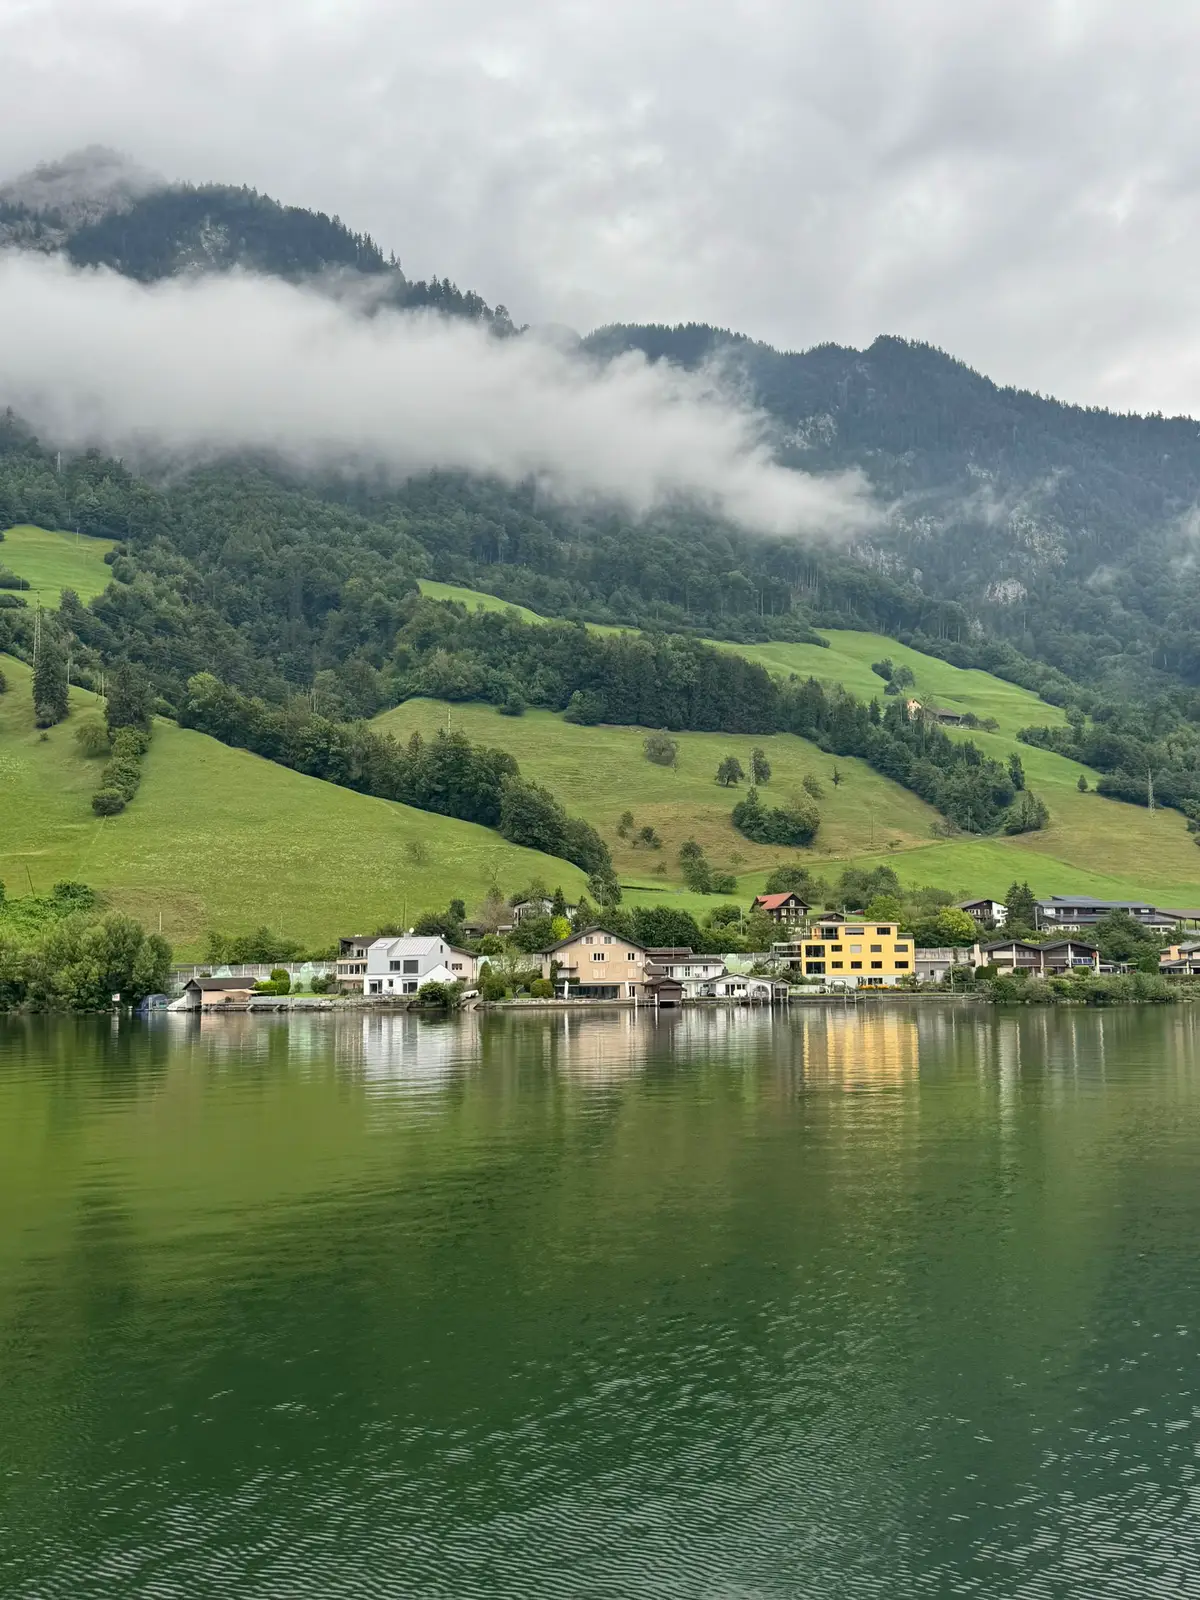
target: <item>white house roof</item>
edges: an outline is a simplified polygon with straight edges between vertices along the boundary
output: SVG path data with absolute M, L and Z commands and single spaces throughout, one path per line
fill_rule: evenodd
M 469 955 L 438 935 L 426 936 L 386 936 L 376 939 L 369 948 L 380 953 L 387 952 L 390 957 L 396 958 L 405 956 L 412 957 L 428 956 L 446 951 L 462 955 Z

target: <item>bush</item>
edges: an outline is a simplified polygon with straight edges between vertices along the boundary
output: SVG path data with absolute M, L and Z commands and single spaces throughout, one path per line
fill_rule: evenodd
M 490 963 L 486 962 L 481 965 L 477 986 L 481 997 L 486 1002 L 495 1002 L 504 1000 L 507 993 L 507 986 L 503 977 L 494 971 Z
M 4 566 L 0 566 L 0 589 L 22 591 L 31 589 L 30 582 Z
M 112 748 L 114 756 L 135 761 L 140 760 L 148 751 L 150 744 L 150 732 L 145 728 L 133 726 L 120 726 L 112 736 Z
M 93 794 L 91 802 L 93 812 L 98 816 L 108 816 L 115 815 L 123 811 L 126 805 L 126 797 L 121 791 L 111 788 L 102 788 Z
M 656 764 L 663 766 L 675 766 L 678 753 L 678 742 L 670 737 L 664 729 L 646 735 L 643 743 L 644 753 L 647 759 Z
M 511 717 L 519 717 L 524 715 L 526 711 L 526 703 L 520 695 L 514 692 L 508 696 L 499 708 L 500 714 Z
M 8 687 L 6 677 L 2 670 L 0 670 L 0 695 L 6 692 Z
M 447 1010 L 456 1008 L 460 1002 L 460 991 L 456 985 L 435 981 L 430 981 L 421 985 L 417 991 L 416 1000 L 419 1005 Z
M 80 720 L 75 728 L 74 737 L 80 753 L 86 758 L 95 759 L 110 753 L 111 746 L 108 732 L 105 722 L 96 714 Z
M 133 798 L 140 784 L 141 776 L 140 766 L 136 759 L 115 757 L 102 768 L 101 781 L 103 789 L 119 791 L 127 802 Z
M 336 991 L 337 981 L 334 974 L 317 974 L 312 978 L 310 987 L 313 994 L 322 995 Z
M 820 819 L 816 806 L 809 797 L 796 797 L 785 807 L 766 808 L 760 803 L 757 788 L 751 788 L 746 797 L 732 810 L 733 825 L 748 838 L 760 843 L 800 846 L 810 844 L 818 832 Z
M 530 993 L 533 998 L 544 999 L 553 998 L 554 991 L 552 983 L 548 979 L 539 978 L 532 981 L 530 988 Z

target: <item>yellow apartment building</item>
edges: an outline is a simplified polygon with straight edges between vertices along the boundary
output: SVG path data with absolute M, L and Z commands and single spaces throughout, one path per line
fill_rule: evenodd
M 915 967 L 914 940 L 900 933 L 897 923 L 831 916 L 813 920 L 807 932 L 772 947 L 775 958 L 795 975 L 818 979 L 828 985 L 875 987 L 895 986 L 898 981 L 913 974 Z

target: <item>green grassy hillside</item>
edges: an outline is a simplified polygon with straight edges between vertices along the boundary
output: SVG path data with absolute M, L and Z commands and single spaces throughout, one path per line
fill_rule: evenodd
M 482 900 L 493 872 L 507 894 L 537 875 L 575 894 L 582 886 L 582 874 L 565 862 L 509 845 L 490 830 L 360 795 L 311 779 L 166 721 L 157 726 L 140 791 L 125 814 L 99 821 L 89 805 L 100 764 L 77 755 L 71 719 L 40 737 L 33 727 L 28 668 L 10 658 L 0 658 L 10 688 L 0 700 L 0 873 L 10 893 L 43 892 L 59 879 L 85 880 L 155 929 L 161 913 L 163 929 L 181 954 L 195 953 L 209 927 L 235 932 L 267 923 L 317 947 L 340 934 L 367 931 L 384 922 L 409 920 L 459 894 L 472 906 Z M 72 688 L 73 712 L 90 707 L 92 696 Z
M 110 580 L 110 571 L 103 558 L 113 546 L 113 541 L 24 525 L 7 528 L 0 543 L 0 566 L 5 566 L 30 582 L 31 590 L 25 592 L 31 604 L 36 595 L 44 606 L 57 606 L 62 588 L 72 588 L 85 603 L 103 590 Z
M 626 808 L 664 837 L 669 883 L 678 879 L 673 849 L 691 833 L 706 844 L 713 860 L 738 872 L 744 893 L 760 888 L 768 862 L 805 859 L 826 872 L 847 864 L 888 860 L 906 882 L 929 883 L 965 893 L 1002 894 L 1014 877 L 1028 878 L 1037 893 L 1082 892 L 1117 898 L 1148 895 L 1167 905 L 1200 905 L 1200 853 L 1179 814 L 1127 805 L 1077 790 L 1081 765 L 1019 743 L 1015 731 L 1026 724 L 1062 724 L 1063 713 L 1028 691 L 979 671 L 960 669 L 879 635 L 845 630 L 821 630 L 830 648 L 799 644 L 717 645 L 759 662 L 774 673 L 794 673 L 840 683 L 864 698 L 882 697 L 883 683 L 869 664 L 886 656 L 912 669 L 917 685 L 911 693 L 925 702 L 997 719 L 998 732 L 950 731 L 1003 760 L 1017 751 L 1031 786 L 1050 806 L 1051 826 L 1038 833 L 1011 838 L 937 839 L 930 833 L 937 814 L 914 796 L 859 763 L 838 759 L 848 781 L 836 790 L 826 781 L 834 761 L 803 741 L 784 735 L 759 741 L 720 735 L 680 734 L 681 765 L 678 777 L 643 760 L 640 729 L 578 728 L 544 712 L 509 720 L 482 706 L 455 706 L 451 716 L 473 736 L 512 750 L 528 774 L 544 782 L 602 829 L 625 881 L 662 886 L 662 877 L 647 874 L 648 852 L 629 852 L 615 836 L 615 821 Z M 787 851 L 752 845 L 738 836 L 727 819 L 734 800 L 711 781 L 719 755 L 733 749 L 744 762 L 755 741 L 767 747 L 776 775 L 771 788 L 784 795 L 809 770 L 825 783 L 821 833 L 814 851 Z M 380 719 L 399 733 L 444 721 L 446 708 L 413 701 Z M 453 598 L 499 605 L 495 599 L 459 588 Z

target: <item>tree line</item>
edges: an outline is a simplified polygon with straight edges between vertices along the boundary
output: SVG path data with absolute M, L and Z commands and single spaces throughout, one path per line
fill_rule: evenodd
M 511 842 L 561 857 L 600 879 L 613 879 L 610 853 L 595 829 L 584 820 L 569 816 L 548 790 L 522 779 L 516 760 L 506 751 L 473 744 L 462 732 L 441 730 L 428 742 L 415 732 L 406 745 L 361 723 L 339 723 L 312 711 L 300 700 L 280 707 L 222 684 L 213 674 L 201 673 L 190 679 L 180 714 L 181 723 L 300 772 L 360 792 L 496 829 Z

